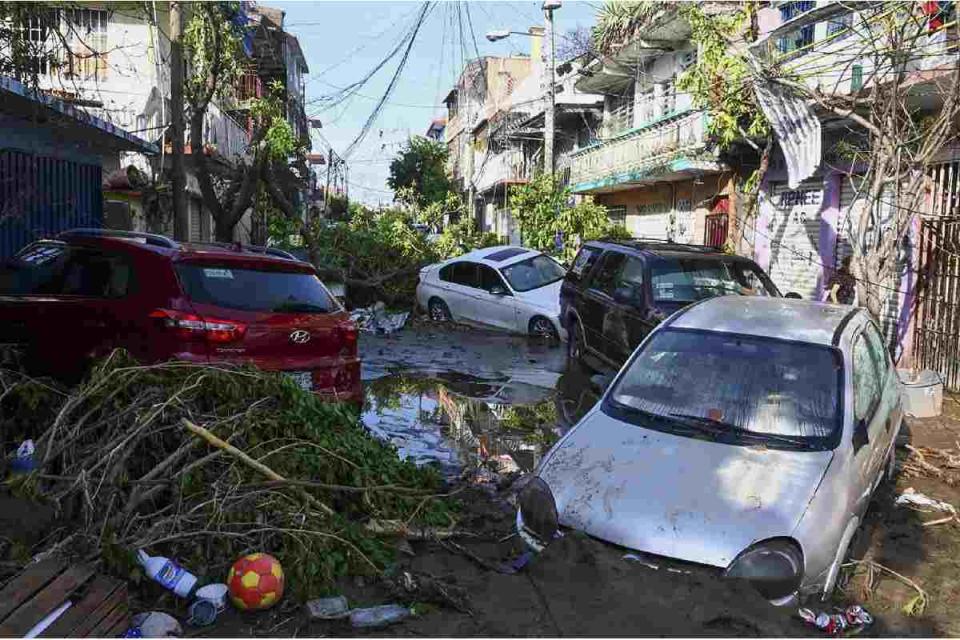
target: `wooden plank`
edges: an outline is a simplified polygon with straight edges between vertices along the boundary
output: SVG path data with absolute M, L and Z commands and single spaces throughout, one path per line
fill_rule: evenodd
M 129 627 L 130 622 L 129 615 L 127 615 L 115 625 L 104 633 L 102 637 L 113 638 L 119 638 L 124 634 Z
M 113 591 L 87 618 L 74 628 L 71 634 L 74 637 L 85 637 L 115 608 L 122 603 L 126 606 L 127 600 L 127 590 L 125 584 Z
M 13 578 L 0 592 L 0 623 L 20 605 L 35 594 L 63 570 L 66 565 L 64 561 L 57 558 L 51 558 L 28 566 L 18 575 Z
M 103 575 L 97 575 L 90 583 L 84 594 L 80 595 L 80 599 L 57 620 L 40 635 L 40 637 L 73 637 L 73 630 L 94 611 L 106 599 L 118 588 L 124 584 L 117 580 Z
M 127 621 L 129 617 L 128 606 L 126 602 L 121 602 L 104 617 L 98 625 L 85 635 L 87 637 L 107 637 L 107 632 L 111 629 Z
M 87 565 L 74 565 L 59 575 L 38 593 L 15 611 L 0 625 L 0 637 L 21 637 L 38 622 L 68 599 L 71 594 L 94 574 L 93 568 Z

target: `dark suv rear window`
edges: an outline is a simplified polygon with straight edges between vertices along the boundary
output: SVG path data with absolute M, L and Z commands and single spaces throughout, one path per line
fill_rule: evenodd
M 198 264 L 179 264 L 176 269 L 186 295 L 195 302 L 248 311 L 264 311 L 302 313 L 326 313 L 339 310 L 339 304 L 328 294 L 318 278 L 314 274 L 291 272 L 257 270 L 224 265 Z

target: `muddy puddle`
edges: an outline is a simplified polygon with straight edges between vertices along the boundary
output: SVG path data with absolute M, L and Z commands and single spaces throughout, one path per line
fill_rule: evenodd
M 420 465 L 433 463 L 448 477 L 458 476 L 463 470 L 489 461 L 498 472 L 532 471 L 551 445 L 591 408 L 598 398 L 600 380 L 592 380 L 581 370 L 568 370 L 560 373 L 539 369 L 522 369 L 483 376 L 449 372 L 393 372 L 365 382 L 366 399 L 362 421 L 374 435 L 393 444 L 401 456 Z

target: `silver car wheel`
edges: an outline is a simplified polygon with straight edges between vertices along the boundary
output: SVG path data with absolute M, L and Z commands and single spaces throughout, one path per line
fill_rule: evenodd
M 431 320 L 438 322 L 446 322 L 450 320 L 451 316 L 448 308 L 444 301 L 436 298 L 430 300 L 428 307 L 429 313 Z
M 530 329 L 531 335 L 550 340 L 554 340 L 558 339 L 558 334 L 552 322 L 546 318 L 539 316 L 531 320 Z

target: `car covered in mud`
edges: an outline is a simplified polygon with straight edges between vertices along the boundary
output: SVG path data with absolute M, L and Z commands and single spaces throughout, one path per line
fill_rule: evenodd
M 519 495 L 518 531 L 534 548 L 547 543 L 566 528 L 576 529 L 607 542 L 672 561 L 697 565 L 723 576 L 748 581 L 768 600 L 781 604 L 832 591 L 853 536 L 861 524 L 875 488 L 894 471 L 894 449 L 903 414 L 899 382 L 879 331 L 864 309 L 777 298 L 731 296 L 712 298 L 678 311 L 650 333 L 610 385 L 598 404 L 550 450 Z
M 420 271 L 416 295 L 417 303 L 436 321 L 454 321 L 556 340 L 565 338 L 566 333 L 560 321 L 559 291 L 566 269 L 552 258 L 538 251 L 516 246 L 497 246 L 478 249 L 453 259 L 426 267 Z

